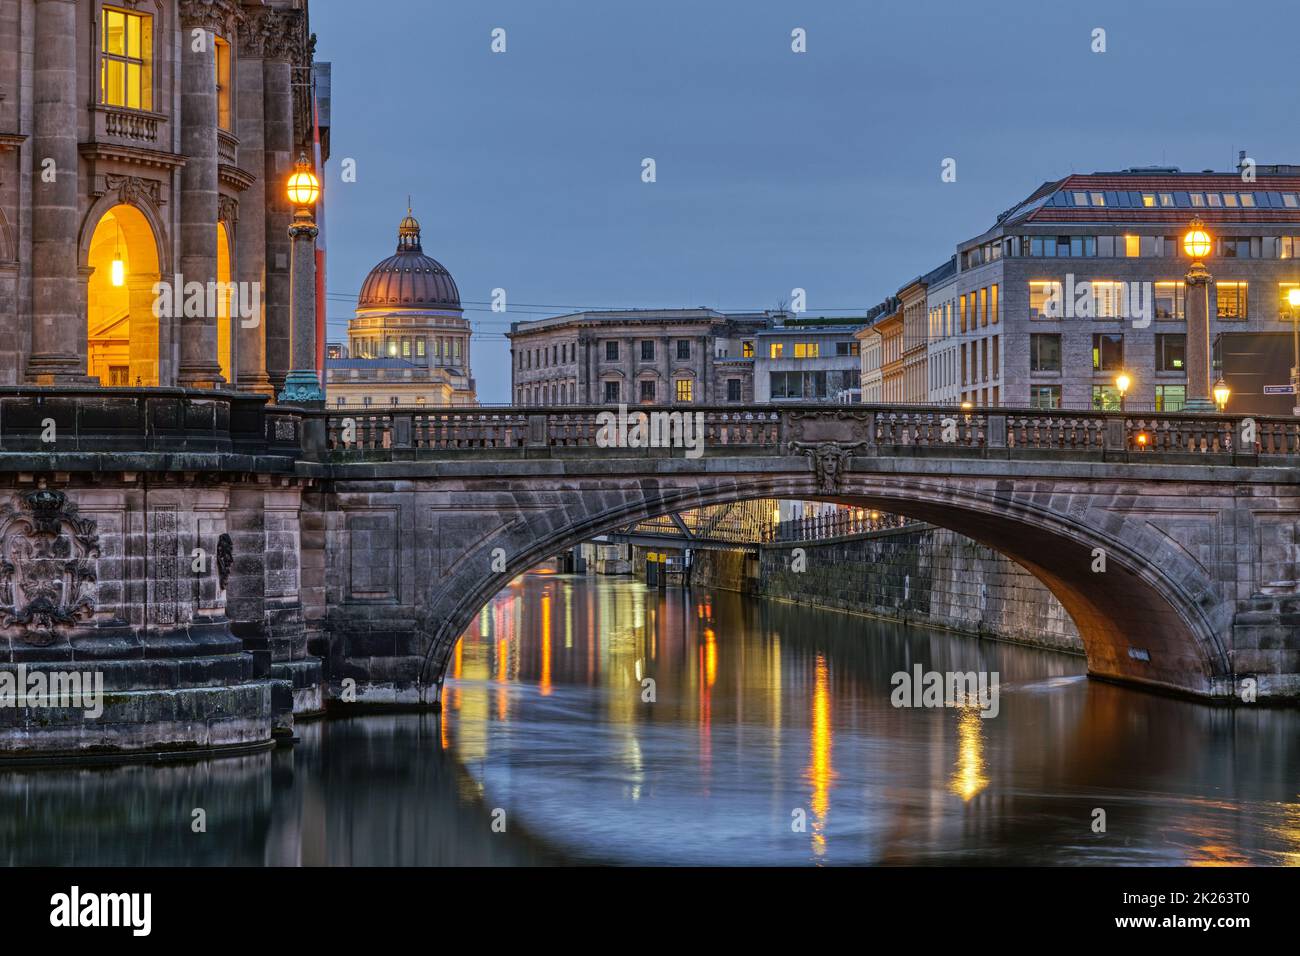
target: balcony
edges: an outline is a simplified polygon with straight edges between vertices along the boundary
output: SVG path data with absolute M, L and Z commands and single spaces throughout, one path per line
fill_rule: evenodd
M 167 149 L 168 145 L 165 135 L 166 116 L 162 114 L 100 104 L 95 107 L 95 140 L 99 142 L 138 147 Z

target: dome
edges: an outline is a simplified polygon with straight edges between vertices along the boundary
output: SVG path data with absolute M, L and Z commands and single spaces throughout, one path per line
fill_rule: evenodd
M 409 212 L 399 225 L 399 240 L 396 254 L 378 263 L 370 272 L 363 283 L 357 305 L 357 309 L 378 308 L 460 310 L 459 292 L 454 280 L 446 268 L 434 259 L 423 254 L 420 239 L 420 225 Z

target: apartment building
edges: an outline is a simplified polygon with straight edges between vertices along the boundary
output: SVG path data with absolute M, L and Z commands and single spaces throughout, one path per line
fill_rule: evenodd
M 820 318 L 787 316 L 780 319 L 780 324 L 757 333 L 758 354 L 755 360 L 755 401 L 760 402 L 853 402 L 860 399 L 861 373 L 860 341 L 855 337 L 867 321 L 865 317 L 841 318 Z

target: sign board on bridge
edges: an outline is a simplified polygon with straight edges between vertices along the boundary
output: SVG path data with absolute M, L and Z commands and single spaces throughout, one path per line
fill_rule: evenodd
M 1267 395 L 1284 395 L 1295 394 L 1295 386 L 1291 385 L 1265 385 L 1262 392 Z

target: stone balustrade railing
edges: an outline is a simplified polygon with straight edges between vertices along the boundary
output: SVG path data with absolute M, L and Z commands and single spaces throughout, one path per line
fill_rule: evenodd
M 858 508 L 842 508 L 835 511 L 791 519 L 770 524 L 764 542 L 776 543 L 813 541 L 864 535 L 877 532 L 896 530 L 926 523 L 901 515 L 889 514 Z
M 256 394 L 170 388 L 58 388 L 0 388 L 0 454 L 31 458 L 31 467 L 40 467 L 42 456 L 65 453 L 120 453 L 122 468 L 132 470 L 129 455 L 138 453 L 225 454 L 281 459 L 290 468 L 311 444 L 312 417 L 293 407 L 268 405 L 266 397 Z M 50 459 L 59 470 L 70 465 Z M 140 468 L 150 466 L 141 458 Z
M 1032 458 L 1042 456 L 1110 459 L 1139 457 L 1223 456 L 1230 459 L 1300 458 L 1300 419 L 1211 414 L 1003 409 L 960 410 L 951 407 L 808 405 L 772 405 L 743 407 L 633 407 L 628 415 L 665 416 L 650 424 L 649 433 L 668 436 L 673 455 L 684 455 L 691 447 L 702 447 L 703 454 L 756 454 L 815 448 L 824 443 L 842 444 L 851 454 L 932 453 L 967 456 Z M 458 452 L 500 452 L 508 454 L 563 454 L 564 449 L 612 448 L 635 456 L 667 453 L 652 441 L 649 448 L 632 437 L 633 428 L 601 432 L 612 410 L 606 407 L 414 409 L 393 408 L 375 412 L 327 411 L 327 450 L 339 457 L 425 457 Z M 690 429 L 678 430 L 679 415 L 693 415 Z

